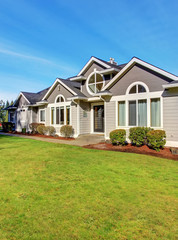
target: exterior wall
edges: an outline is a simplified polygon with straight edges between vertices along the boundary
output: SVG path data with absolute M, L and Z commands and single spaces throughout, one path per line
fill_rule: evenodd
M 71 124 L 74 130 L 74 136 L 77 136 L 78 134 L 78 130 L 77 115 L 77 105 L 73 103 L 71 105 Z
M 178 143 L 178 88 L 173 88 L 175 89 L 171 89 L 168 91 L 164 92 L 163 96 L 163 125 L 165 132 L 166 130 L 167 141 L 177 141 Z
M 26 99 L 22 96 L 21 96 L 18 102 L 17 107 L 20 108 L 23 106 L 27 105 L 28 104 L 29 104 Z
M 16 130 L 18 131 L 22 131 L 22 128 L 26 128 L 26 131 L 29 131 L 30 130 L 29 125 L 30 124 L 32 119 L 31 114 L 31 109 L 25 106 L 28 104 L 29 104 L 23 96 L 21 96 L 17 104 L 16 117 L 15 115 L 16 123 Z
M 48 105 L 46 108 L 46 119 L 45 124 L 46 126 L 50 126 L 50 108 Z
M 90 103 L 88 103 L 81 101 L 79 105 L 79 111 L 80 127 L 80 134 L 84 134 L 92 132 L 91 131 L 91 110 Z
M 131 70 L 126 73 L 123 77 L 110 88 L 110 92 L 114 95 L 113 96 L 121 95 L 125 95 L 126 93 L 127 88 L 134 82 L 138 82 L 139 81 L 145 83 L 148 87 L 150 92 L 163 91 L 162 85 L 167 84 L 169 80 L 149 70 L 137 65 L 135 65 Z
M 71 93 L 65 88 L 60 84 L 57 84 L 57 85 L 49 96 L 48 95 L 47 101 L 50 103 L 54 103 L 57 96 L 61 94 L 62 95 L 64 96 L 66 102 L 68 100 L 66 99 L 73 96 L 72 93 Z M 58 90 L 58 86 L 60 86 L 60 90 Z
M 93 72 L 94 72 L 95 67 L 98 71 L 104 70 L 106 68 L 102 66 L 97 63 L 93 63 L 83 74 L 86 78 L 87 77 Z
M 38 121 L 38 108 L 34 107 L 36 108 L 32 108 L 32 121 L 33 123 L 37 123 Z
M 116 102 L 114 101 L 110 101 L 112 102 L 105 102 L 105 138 L 109 138 L 109 134 L 111 131 L 116 129 Z

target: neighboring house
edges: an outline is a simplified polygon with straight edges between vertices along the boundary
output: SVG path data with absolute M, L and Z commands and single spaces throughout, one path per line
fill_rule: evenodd
M 29 124 L 33 122 L 43 123 L 46 125 L 54 126 L 57 134 L 60 134 L 60 129 L 61 125 L 70 124 L 74 129 L 75 138 L 81 134 L 96 133 L 104 134 L 105 138 L 108 139 L 110 131 L 119 128 L 126 129 L 128 133 L 130 127 L 137 126 L 143 126 L 152 127 L 155 129 L 164 129 L 166 132 L 168 145 L 178 146 L 178 77 L 172 74 L 134 57 L 126 64 L 117 65 L 112 58 L 108 62 L 92 56 L 87 63 L 81 70 L 77 76 L 66 79 L 57 78 L 51 87 L 37 93 L 21 92 L 15 102 L 13 106 L 9 107 L 9 121 L 15 122 L 17 131 L 21 131 L 25 127 L 29 131 Z

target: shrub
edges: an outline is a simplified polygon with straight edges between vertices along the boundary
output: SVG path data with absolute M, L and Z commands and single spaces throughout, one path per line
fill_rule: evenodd
M 15 124 L 11 122 L 3 122 L 2 124 L 2 128 L 4 132 L 6 132 L 13 131 L 15 128 Z
M 134 128 L 130 128 L 129 131 L 129 138 L 132 144 L 137 146 L 141 146 L 145 144 L 147 144 L 147 133 L 152 130 L 151 128 L 143 127 L 132 127 Z
M 65 137 L 69 137 L 68 138 L 73 136 L 74 131 L 73 130 L 72 126 L 68 125 L 65 125 L 61 127 L 60 130 L 61 135 Z
M 125 145 L 126 141 L 126 131 L 123 129 L 116 129 L 118 130 L 114 130 L 110 132 L 110 139 L 113 145 Z
M 164 148 L 164 147 L 166 143 L 166 134 L 164 130 L 151 130 L 153 131 L 149 131 L 147 134 L 148 146 L 149 146 L 157 151 L 160 151 L 160 149 Z
M 38 133 L 37 128 L 38 126 L 43 125 L 45 124 L 37 123 L 32 123 L 30 124 L 29 125 L 29 126 L 31 130 L 31 131 L 33 134 Z
M 45 135 L 46 133 L 46 127 L 43 125 L 38 125 L 37 130 L 38 133 L 42 135 Z
M 25 134 L 26 132 L 26 128 L 22 128 L 22 133 Z
M 46 129 L 46 133 L 51 136 L 54 136 L 56 132 L 55 128 L 52 126 L 47 126 Z

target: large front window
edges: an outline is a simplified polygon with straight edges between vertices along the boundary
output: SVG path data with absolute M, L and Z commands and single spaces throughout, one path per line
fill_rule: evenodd
M 100 74 L 95 72 L 96 73 L 94 73 L 89 77 L 88 84 L 88 89 L 91 94 L 95 94 L 100 91 L 101 91 L 104 81 L 103 83 L 103 78 Z
M 145 100 L 137 100 L 129 101 L 129 126 L 147 126 L 147 100 L 143 99 Z
M 128 88 L 125 96 L 123 96 L 123 101 L 118 101 L 117 113 L 117 121 L 118 127 L 134 127 L 138 126 L 143 127 L 161 127 L 161 108 L 160 97 L 154 98 L 152 97 L 152 93 L 149 93 L 148 87 L 144 84 L 142 85 L 140 82 L 134 85 L 133 85 Z

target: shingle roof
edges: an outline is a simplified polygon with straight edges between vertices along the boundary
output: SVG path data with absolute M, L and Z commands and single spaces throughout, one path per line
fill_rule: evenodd
M 67 79 L 66 80 L 62 79 L 60 79 L 63 83 L 76 93 L 77 95 L 83 97 L 87 97 L 78 89 L 80 89 L 81 83 L 79 82 L 71 81 Z
M 22 93 L 28 100 L 31 104 L 35 104 L 37 102 L 41 101 L 43 97 L 44 97 L 47 92 L 49 88 L 47 88 L 43 90 L 36 93 L 26 92 L 22 92 Z
M 127 63 L 118 65 L 114 64 L 111 63 L 101 59 L 94 56 L 97 60 L 98 59 L 104 63 L 112 67 L 112 68 L 116 68 L 121 70 L 121 69 L 127 65 Z

